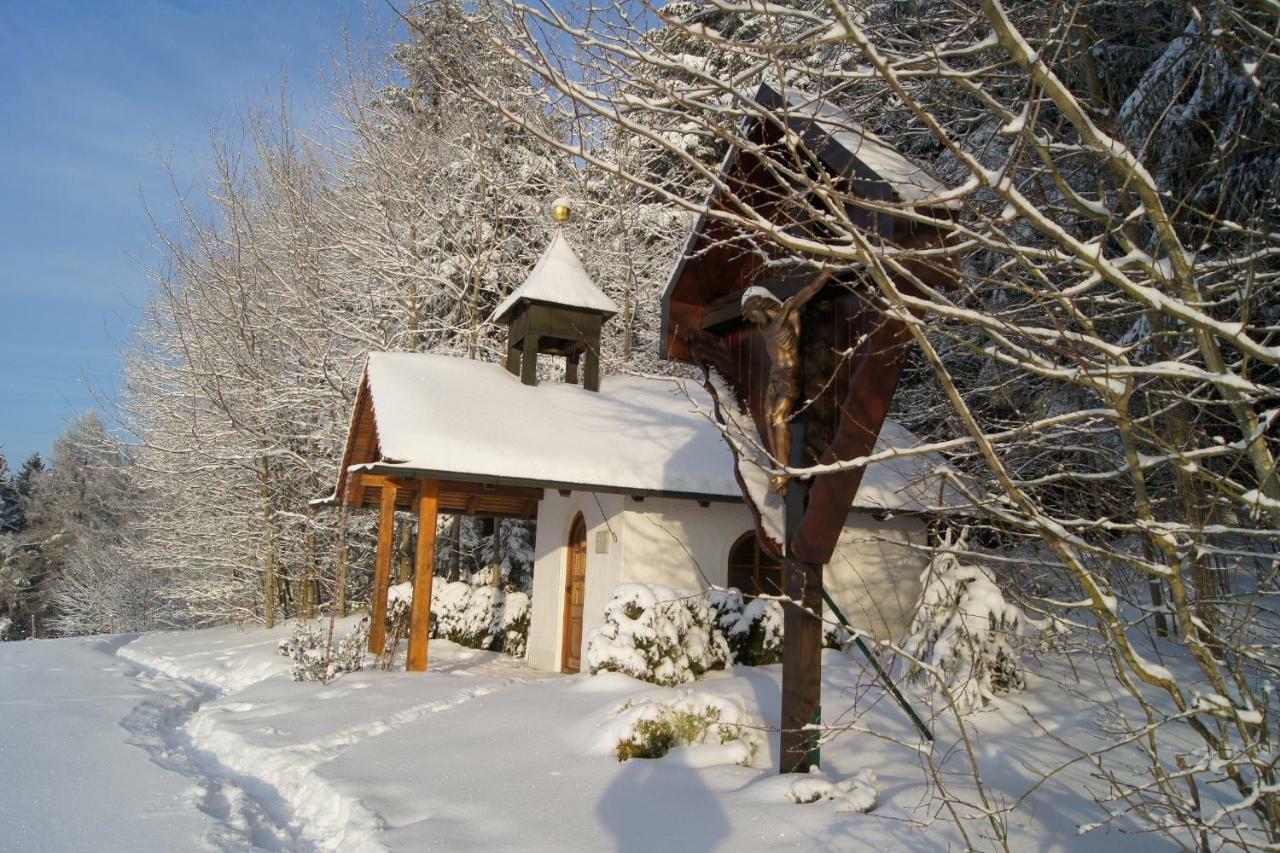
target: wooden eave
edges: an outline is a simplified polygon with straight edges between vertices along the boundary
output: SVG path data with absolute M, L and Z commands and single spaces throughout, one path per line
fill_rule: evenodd
M 743 498 L 738 494 L 728 495 L 670 490 L 657 490 L 574 482 L 487 475 L 478 475 L 404 468 L 398 464 L 374 464 L 360 466 L 361 472 L 395 478 L 402 478 L 406 481 L 429 479 L 438 479 L 443 483 L 473 484 L 495 489 L 511 488 L 531 492 L 536 491 L 540 498 L 544 489 L 566 492 L 578 491 L 605 494 L 617 494 L 639 498 L 652 497 L 728 503 L 741 503 Z
M 530 306 L 543 306 L 558 309 L 562 311 L 583 313 L 600 317 L 602 323 L 615 316 L 617 311 L 568 305 L 558 302 L 527 297 L 522 296 L 500 316 L 493 318 L 496 323 L 508 323 L 512 315 Z
M 398 510 L 411 511 L 424 483 L 432 479 L 439 484 L 439 511 L 444 513 L 530 519 L 536 517 L 538 503 L 543 493 L 541 489 L 494 485 L 428 476 L 427 472 L 409 471 L 391 466 L 365 466 L 366 470 L 348 472 L 350 477 L 361 481 L 362 507 L 380 506 L 382 490 L 389 486 L 396 488 L 396 506 Z

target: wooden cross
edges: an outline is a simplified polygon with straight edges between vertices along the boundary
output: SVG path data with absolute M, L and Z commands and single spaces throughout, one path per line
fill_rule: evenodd
M 718 402 L 718 406 L 744 404 L 778 465 L 800 468 L 854 459 L 872 453 L 903 368 L 910 340 L 906 323 L 882 310 L 870 290 L 849 268 L 834 276 L 822 271 L 822 259 L 798 259 L 780 251 L 775 257 L 724 218 L 704 215 L 698 222 L 664 294 L 662 355 L 719 371 L 738 399 Z M 739 481 L 756 517 L 759 542 L 784 561 L 784 636 L 781 771 L 806 772 L 816 759 L 816 729 L 820 718 L 823 568 L 832 555 L 864 474 L 860 466 L 803 479 L 785 478 L 785 542 L 771 543 L 739 468 Z M 773 110 L 795 131 L 828 171 L 829 185 L 852 199 L 916 205 L 939 217 L 947 214 L 921 194 L 933 180 L 883 143 L 825 105 L 802 104 L 762 85 L 755 99 L 763 111 Z M 813 218 L 802 209 L 809 202 L 763 161 L 772 146 L 786 155 L 779 121 L 745 121 L 745 144 L 732 149 L 720 174 L 733 199 L 714 193 L 707 204 L 731 212 L 744 207 L 763 212 L 786 228 Z M 852 205 L 849 220 L 871 238 L 905 248 L 943 245 L 946 235 L 909 217 Z M 764 288 L 790 313 L 784 327 L 751 312 L 748 288 Z M 945 286 L 952 278 L 950 269 L 920 266 L 912 273 L 934 285 Z M 790 427 L 790 441 L 782 437 L 781 423 Z M 872 166 L 892 165 L 881 174 Z

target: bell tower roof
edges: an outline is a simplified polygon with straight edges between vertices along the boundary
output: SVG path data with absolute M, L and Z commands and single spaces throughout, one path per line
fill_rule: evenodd
M 598 392 L 600 383 L 601 327 L 620 310 L 617 305 L 592 282 L 576 253 L 557 229 L 550 243 L 523 284 L 509 295 L 494 312 L 492 321 L 508 325 L 506 368 L 528 386 L 537 384 L 538 355 L 552 355 L 565 357 L 565 383 L 577 385 L 579 362 L 585 360 L 583 388 Z
M 550 243 L 523 284 L 511 293 L 497 308 L 491 318 L 493 322 L 508 323 L 515 309 L 524 302 L 569 308 L 596 313 L 607 319 L 618 313 L 619 306 L 594 284 L 576 253 L 557 229 Z

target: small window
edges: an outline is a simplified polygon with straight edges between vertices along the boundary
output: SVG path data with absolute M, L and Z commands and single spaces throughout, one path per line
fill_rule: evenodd
M 730 550 L 728 570 L 728 586 L 738 588 L 745 596 L 752 597 L 760 595 L 779 595 L 783 594 L 782 583 L 782 567 L 780 561 L 760 549 L 754 532 L 748 532 L 738 539 Z

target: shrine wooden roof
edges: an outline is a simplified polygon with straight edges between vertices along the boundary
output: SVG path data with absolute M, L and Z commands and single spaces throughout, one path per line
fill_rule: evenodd
M 738 198 L 778 224 L 796 224 L 807 204 L 795 188 L 781 184 L 777 173 L 757 154 L 782 140 L 781 128 L 764 118 L 771 115 L 798 135 L 848 197 L 874 203 L 868 207 L 848 206 L 849 218 L 864 230 L 900 246 L 938 243 L 940 236 L 910 219 L 893 215 L 893 208 L 932 208 L 941 214 L 957 205 L 945 184 L 831 104 L 790 91 L 785 96 L 767 84 L 761 84 L 753 98 L 760 106 L 760 116 L 749 119 L 744 132 L 748 145 L 731 147 L 718 172 Z M 681 331 L 705 329 L 740 315 L 738 295 L 748 285 L 762 285 L 784 300 L 813 278 L 815 271 L 794 258 L 770 259 L 767 248 L 721 219 L 703 212 L 695 223 L 664 291 L 660 353 L 665 359 L 692 360 Z M 726 203 L 720 192 L 713 190 L 705 206 L 712 210 Z

